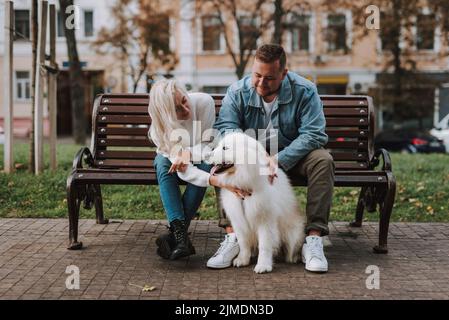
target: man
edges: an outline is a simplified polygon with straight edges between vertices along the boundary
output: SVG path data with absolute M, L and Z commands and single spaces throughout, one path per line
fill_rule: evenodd
M 308 187 L 306 211 L 308 221 L 306 228 L 306 241 L 302 250 L 302 257 L 306 270 L 313 272 L 327 272 L 328 264 L 324 255 L 322 237 L 329 233 L 328 224 L 334 184 L 334 165 L 332 157 L 323 147 L 327 142 L 328 138 L 325 132 L 325 121 L 322 104 L 314 84 L 302 77 L 286 70 L 286 56 L 283 48 L 278 45 L 266 44 L 257 49 L 251 74 L 230 86 L 223 100 L 219 116 L 214 126 L 223 134 L 228 130 L 238 129 L 275 130 L 277 137 L 278 153 L 270 156 L 271 164 L 277 164 L 290 175 L 302 175 L 308 180 Z M 220 225 L 226 229 L 226 237 L 215 255 L 208 260 L 207 266 L 211 268 L 222 268 L 229 267 L 239 251 L 237 239 L 223 210 L 220 210 Z

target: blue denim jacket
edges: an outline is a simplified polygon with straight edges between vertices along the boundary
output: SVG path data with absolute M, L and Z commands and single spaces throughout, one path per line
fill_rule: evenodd
M 277 101 L 273 106 L 273 111 L 271 117 L 273 128 L 278 130 L 278 151 L 277 158 L 280 166 L 287 171 L 294 167 L 304 156 L 314 149 L 318 149 L 326 144 L 328 140 L 325 130 L 325 120 L 322 103 L 317 92 L 316 86 L 306 79 L 292 72 L 288 72 L 281 85 Z M 218 118 L 214 125 L 215 129 L 219 130 L 224 135 L 226 130 L 242 129 L 244 131 L 248 129 L 266 129 L 264 110 L 261 98 L 251 83 L 251 76 L 247 76 L 229 87 L 223 100 Z

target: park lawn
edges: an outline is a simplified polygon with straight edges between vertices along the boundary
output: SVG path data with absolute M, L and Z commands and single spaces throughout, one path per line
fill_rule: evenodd
M 48 171 L 48 145 L 45 146 L 46 171 L 37 177 L 27 172 L 28 153 L 29 145 L 25 143 L 18 143 L 15 147 L 15 161 L 18 168 L 14 174 L 9 175 L 0 172 L 0 218 L 67 218 L 66 187 L 66 179 L 70 172 L 74 155 L 81 146 L 70 144 L 60 144 L 57 149 L 58 169 L 55 173 Z M 449 155 L 445 154 L 414 155 L 402 154 L 392 154 L 393 170 L 397 180 L 397 190 L 396 199 L 391 220 L 395 221 L 440 222 L 449 222 Z M 102 186 L 105 216 L 114 219 L 162 219 L 166 217 L 159 197 L 159 190 L 157 186 Z M 330 220 L 339 221 L 351 221 L 354 216 L 359 188 L 335 188 Z M 209 188 L 199 211 L 201 219 L 217 219 L 215 197 L 213 188 Z M 306 188 L 295 188 L 298 198 L 304 207 L 306 196 Z M 92 210 L 81 209 L 81 218 L 94 218 L 96 212 Z M 368 221 L 378 221 L 378 213 L 365 213 L 364 219 Z M 0 145 L 0 170 L 3 170 L 3 145 Z

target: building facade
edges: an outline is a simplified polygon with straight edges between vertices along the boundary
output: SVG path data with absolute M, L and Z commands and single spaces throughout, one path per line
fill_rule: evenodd
M 290 28 L 284 32 L 283 44 L 288 55 L 288 69 L 316 82 L 320 94 L 372 94 L 376 87 L 376 81 L 383 72 L 388 53 L 385 49 L 386 44 L 379 30 L 370 30 L 364 38 L 358 38 L 355 33 L 351 11 L 342 9 L 330 12 L 323 9 L 319 1 L 311 1 L 311 6 L 298 14 L 289 16 Z M 197 6 L 195 0 L 178 0 L 172 2 L 175 9 L 169 19 L 169 37 L 170 47 L 180 60 L 171 74 L 186 85 L 188 89 L 216 93 L 224 93 L 229 85 L 237 80 L 234 64 L 228 52 L 223 32 L 219 27 L 219 21 L 216 15 Z M 86 78 L 86 114 L 88 118 L 94 95 L 103 91 L 113 92 L 132 91 L 132 85 L 123 63 L 110 55 L 98 55 L 91 45 L 101 27 L 113 27 L 110 17 L 110 12 L 113 1 L 100 0 L 96 1 L 76 0 L 75 4 L 80 7 L 79 28 L 76 32 L 79 52 Z M 421 84 L 433 99 L 427 99 L 429 112 L 426 126 L 431 126 L 449 112 L 449 61 L 447 44 L 438 28 L 430 29 L 419 25 L 431 14 L 424 9 L 413 31 L 416 42 L 414 58 L 420 71 L 438 80 L 431 85 Z M 16 31 L 21 32 L 14 44 L 14 130 L 16 135 L 26 135 L 29 130 L 31 113 L 30 96 L 31 51 L 29 22 L 30 0 L 15 1 Z M 58 93 L 58 126 L 65 129 L 58 130 L 59 134 L 70 134 L 70 113 L 66 107 L 70 102 L 64 86 L 68 86 L 67 71 L 67 51 L 62 29 L 62 21 L 58 21 L 57 60 L 61 70 Z M 384 107 L 376 103 L 379 128 L 384 127 Z M 137 92 L 146 92 L 149 86 L 144 76 L 137 85 Z M 4 37 L 3 32 L 0 36 L 0 71 L 3 67 Z M 269 42 L 272 36 L 269 29 L 257 43 Z M 154 78 L 166 77 L 166 71 L 160 70 Z M 238 39 L 234 33 L 232 46 L 238 49 Z M 0 10 L 0 20 L 3 25 L 4 6 Z M 250 74 L 251 60 L 244 74 Z M 0 126 L 2 121 L 3 109 L 0 114 Z M 236 31 L 231 25 L 228 32 Z M 48 1 L 57 5 L 59 1 Z

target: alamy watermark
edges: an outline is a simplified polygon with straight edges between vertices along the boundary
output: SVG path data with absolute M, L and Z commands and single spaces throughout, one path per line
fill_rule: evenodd
M 370 275 L 366 278 L 366 279 L 365 283 L 368 290 L 374 290 L 372 289 L 379 290 L 380 288 L 380 270 L 378 266 L 374 265 L 370 265 L 366 267 L 365 273 Z
M 80 28 L 80 14 L 81 10 L 79 6 L 80 5 L 69 5 L 71 6 L 67 6 L 66 11 L 65 13 L 69 15 L 68 16 L 65 21 L 65 25 L 67 29 L 72 30 L 72 29 L 79 30 Z
M 380 28 L 380 10 L 378 6 L 374 5 L 370 5 L 365 8 L 365 13 L 369 15 L 366 19 L 365 21 L 365 25 L 367 29 L 372 30 L 379 30 Z
M 66 279 L 65 284 L 67 289 L 70 290 L 79 290 L 80 288 L 80 272 L 79 268 L 75 265 L 68 265 L 66 269 L 65 274 L 70 274 Z

